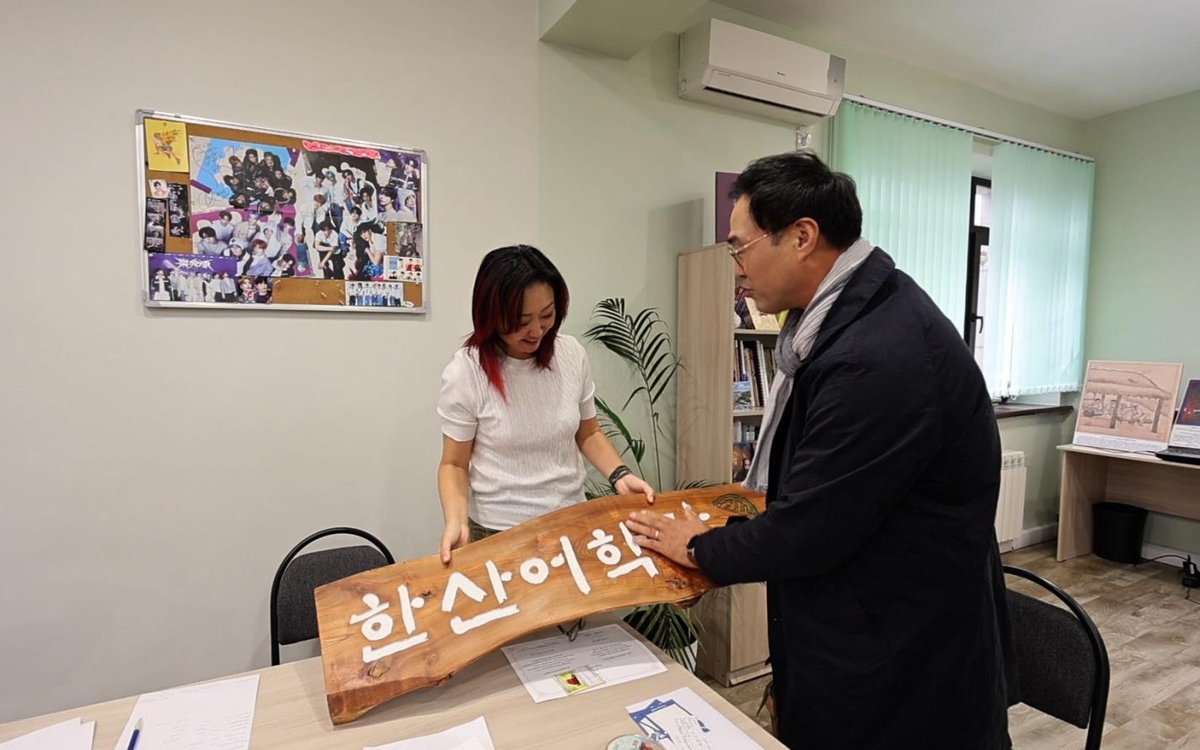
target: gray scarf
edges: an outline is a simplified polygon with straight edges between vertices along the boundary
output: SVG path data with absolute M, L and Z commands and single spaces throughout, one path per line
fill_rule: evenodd
M 743 486 L 749 489 L 766 491 L 768 482 L 768 466 L 772 444 L 783 412 L 792 391 L 794 376 L 809 356 L 825 318 L 853 274 L 866 260 L 874 249 L 872 243 L 861 238 L 840 254 L 828 274 L 820 284 L 808 308 L 790 310 L 777 340 L 775 354 L 778 369 L 767 398 L 762 427 L 754 457 Z

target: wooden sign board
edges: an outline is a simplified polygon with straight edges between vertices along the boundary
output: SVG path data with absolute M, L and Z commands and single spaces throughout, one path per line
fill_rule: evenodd
M 448 567 L 435 554 L 371 570 L 317 588 L 315 594 L 327 700 L 333 724 L 346 724 L 388 700 L 419 688 L 436 685 L 477 659 L 526 633 L 600 612 L 658 602 L 685 603 L 716 586 L 698 570 L 681 568 L 662 556 L 639 547 L 625 522 L 631 511 L 647 507 L 642 495 L 604 497 L 561 509 L 455 551 Z M 682 517 L 682 503 L 687 501 L 709 526 L 724 526 L 731 516 L 754 516 L 764 510 L 765 496 L 734 485 L 661 493 L 656 497 L 655 511 Z

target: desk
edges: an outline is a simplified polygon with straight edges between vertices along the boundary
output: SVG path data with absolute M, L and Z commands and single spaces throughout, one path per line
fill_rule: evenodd
M 1149 511 L 1200 520 L 1200 465 L 1164 461 L 1150 454 L 1126 453 L 1076 445 L 1058 446 L 1062 456 L 1057 559 L 1061 561 L 1091 553 L 1093 540 L 1092 504 L 1104 500 L 1123 503 L 1143 508 Z
M 348 750 L 431 734 L 484 715 L 497 750 L 532 750 L 536 748 L 602 748 L 614 736 L 637 731 L 624 706 L 688 686 L 767 750 L 785 747 L 674 661 L 651 645 L 650 650 L 668 667 L 668 671 L 647 678 L 535 705 L 503 654 L 497 650 L 469 666 L 440 686 L 411 692 L 385 704 L 352 723 L 334 729 L 326 707 L 321 661 L 314 658 L 259 670 L 260 682 L 250 747 L 295 750 Z M 0 725 L 0 742 L 74 717 L 97 722 L 94 749 L 112 750 L 137 700 L 136 696 Z M 590 627 L 612 620 L 600 616 L 587 619 Z M 554 628 L 528 637 L 534 640 L 558 632 Z

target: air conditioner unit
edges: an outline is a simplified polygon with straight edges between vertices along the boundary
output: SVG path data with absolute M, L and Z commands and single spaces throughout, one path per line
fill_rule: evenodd
M 687 99 L 710 103 L 799 125 L 811 124 L 836 112 L 844 92 L 845 59 L 801 44 L 716 19 L 709 19 L 689 28 L 680 38 L 679 96 Z

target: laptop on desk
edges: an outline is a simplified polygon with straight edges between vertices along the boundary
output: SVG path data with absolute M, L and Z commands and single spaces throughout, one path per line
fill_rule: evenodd
M 1167 449 L 1156 452 L 1156 456 L 1162 459 L 1171 461 L 1200 464 L 1200 379 L 1192 379 L 1189 383 L 1180 409 L 1174 424 Z

